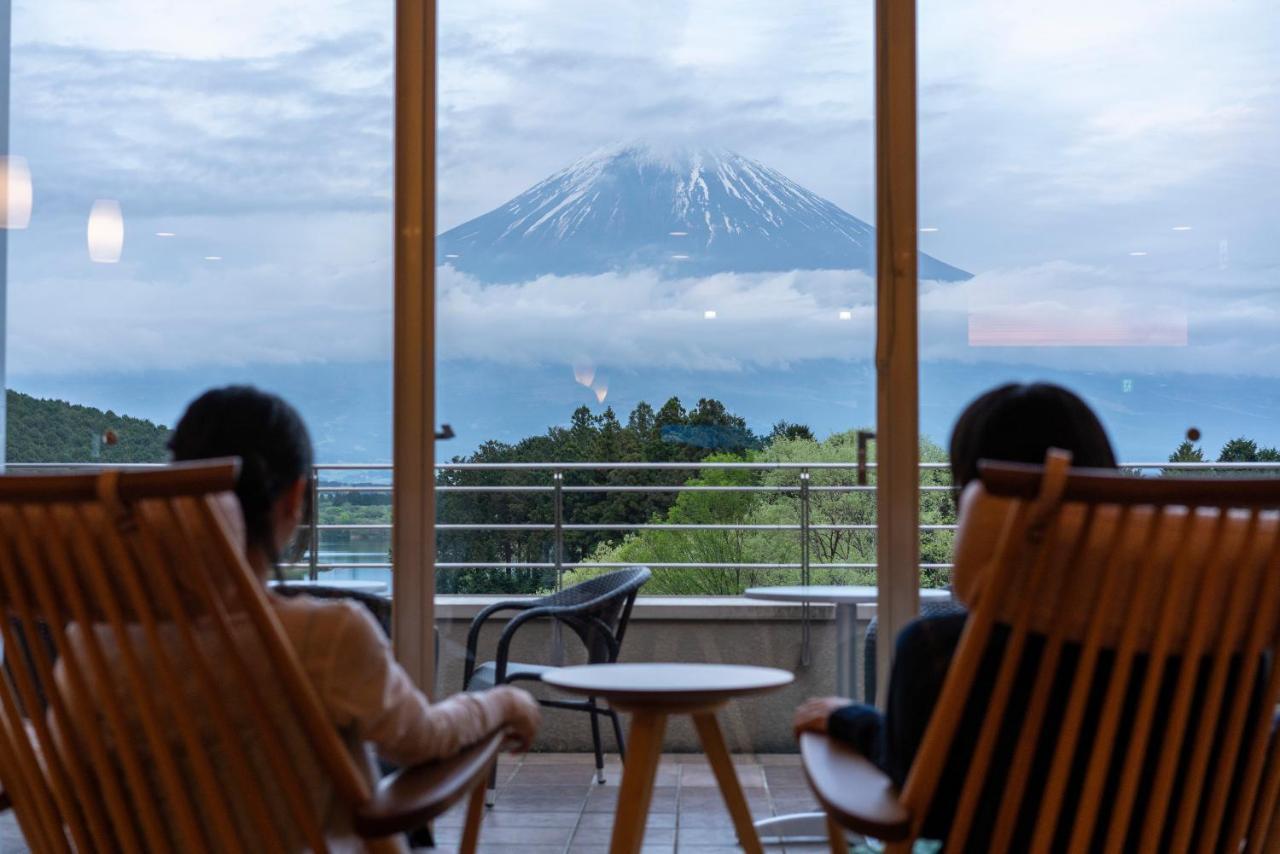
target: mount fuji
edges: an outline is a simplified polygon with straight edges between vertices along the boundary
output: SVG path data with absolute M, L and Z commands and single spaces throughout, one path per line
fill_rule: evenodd
M 649 267 L 669 277 L 700 276 L 724 272 L 771 272 L 822 269 L 873 271 L 875 255 L 875 228 L 763 164 L 726 149 L 682 147 L 664 148 L 635 142 L 593 152 L 488 213 L 446 231 L 437 237 L 437 260 L 488 283 L 526 281 L 542 275 L 596 274 Z M 971 278 L 968 273 L 921 252 L 918 271 L 921 279 L 955 281 Z

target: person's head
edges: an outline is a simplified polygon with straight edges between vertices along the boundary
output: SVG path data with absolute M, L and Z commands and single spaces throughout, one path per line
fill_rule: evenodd
M 314 455 L 305 423 L 294 408 L 279 397 L 248 386 L 228 386 L 207 391 L 189 405 L 175 428 L 168 444 L 175 462 L 229 456 L 241 457 L 242 465 L 236 491 L 245 520 L 247 545 L 269 564 L 274 564 L 298 527 L 308 492 L 307 483 Z
M 970 403 L 958 419 L 952 432 L 950 448 L 952 482 L 958 491 L 978 477 L 978 462 L 983 459 L 1009 462 L 1042 463 L 1049 448 L 1057 448 L 1071 452 L 1073 467 L 1116 468 L 1116 459 L 1105 431 L 1096 415 L 1078 396 L 1062 387 L 1047 383 L 1007 384 L 988 391 Z

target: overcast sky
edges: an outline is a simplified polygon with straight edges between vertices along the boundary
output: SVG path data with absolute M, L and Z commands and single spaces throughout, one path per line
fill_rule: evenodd
M 30 228 L 10 235 L 10 374 L 390 358 L 391 4 L 388 0 L 14 0 L 11 150 L 29 160 L 36 198 Z M 1263 0 L 1035 3 L 923 0 L 920 4 L 920 209 L 922 249 L 979 275 L 968 285 L 924 290 L 925 357 L 1106 368 L 1122 358 L 1140 368 L 1278 373 L 1280 156 L 1280 12 Z M 839 0 L 761 1 L 444 0 L 440 11 L 439 222 L 442 230 L 485 212 L 590 150 L 621 139 L 689 140 L 727 147 L 757 159 L 868 221 L 873 212 L 872 5 Z M 441 354 L 446 358 L 575 360 L 623 363 L 658 351 L 666 364 L 721 370 L 869 353 L 869 282 L 850 275 L 723 276 L 707 282 L 661 283 L 642 273 L 616 281 L 545 281 L 491 291 L 451 272 L 441 278 Z M 1156 346 L 1124 349 L 969 347 L 973 332 L 1039 323 L 1047 341 L 1070 343 L 1083 318 Z M 84 248 L 85 217 L 98 197 L 121 201 L 127 234 L 120 264 L 92 264 Z M 715 330 L 700 321 L 708 299 L 722 307 Z M 529 313 L 580 331 L 573 341 Z

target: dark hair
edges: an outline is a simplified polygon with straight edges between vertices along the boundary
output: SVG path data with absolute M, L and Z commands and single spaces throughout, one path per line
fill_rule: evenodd
M 228 386 L 207 391 L 189 405 L 177 424 L 168 443 L 175 462 L 229 456 L 241 457 L 242 466 L 236 490 L 245 520 L 248 543 L 261 549 L 273 564 L 279 560 L 271 528 L 271 509 L 285 490 L 310 473 L 313 460 L 312 444 L 304 422 L 298 412 L 283 399 L 250 386 Z
M 1007 384 L 988 391 L 970 403 L 957 420 L 951 436 L 950 455 L 953 484 L 958 491 L 978 477 L 978 462 L 983 459 L 1013 462 L 1042 463 L 1048 449 L 1057 448 L 1072 452 L 1072 465 L 1080 467 L 1115 468 L 1117 464 L 1110 442 L 1098 418 L 1083 400 L 1065 388 L 1049 383 Z

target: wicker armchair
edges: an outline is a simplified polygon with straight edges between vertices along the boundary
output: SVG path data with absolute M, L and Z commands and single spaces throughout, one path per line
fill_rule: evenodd
M 617 660 L 633 606 L 639 590 L 652 574 L 648 568 L 637 567 L 608 573 L 541 598 L 503 601 L 487 606 L 473 620 L 468 633 L 463 685 L 465 690 L 480 690 L 520 680 L 540 680 L 543 673 L 555 668 L 551 665 L 515 662 L 510 659 L 511 644 L 518 630 L 531 621 L 545 618 L 555 620 L 578 636 L 586 648 L 588 663 L 611 663 Z M 585 701 L 541 700 L 546 707 L 586 712 L 590 715 L 598 781 L 603 783 L 603 753 L 598 717 L 605 714 L 611 720 L 620 756 L 625 755 L 620 721 L 615 711 L 589 698 Z M 494 660 L 476 666 L 479 637 L 485 621 L 502 611 L 519 611 L 504 627 L 498 641 Z M 491 779 L 490 802 L 493 788 Z

